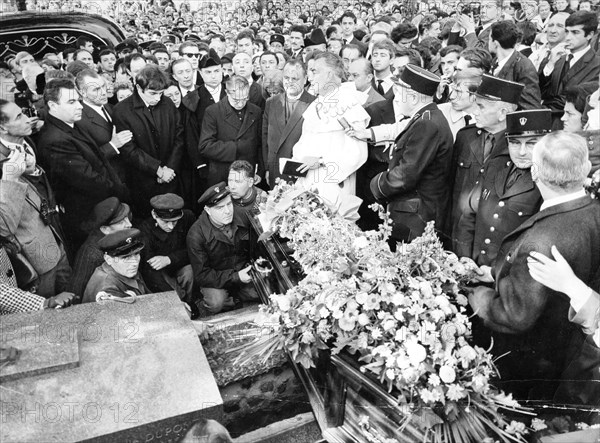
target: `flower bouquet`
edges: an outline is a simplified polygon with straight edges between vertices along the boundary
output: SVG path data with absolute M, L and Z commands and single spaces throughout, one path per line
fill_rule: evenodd
M 285 294 L 271 294 L 269 306 L 261 306 L 258 322 L 273 332 L 264 335 L 247 349 L 246 355 L 269 355 L 274 349 L 285 347 L 295 361 L 306 368 L 313 367 L 319 350 L 329 348 L 332 353 L 349 352 L 359 361 L 361 371 L 374 377 L 396 397 L 399 405 L 409 411 L 402 426 L 416 424 L 426 429 L 429 442 L 479 442 L 491 436 L 504 442 L 523 442 L 524 424 L 507 423 L 500 410 L 525 412 L 513 399 L 492 387 L 489 380 L 497 374 L 490 352 L 469 343 L 471 326 L 466 313 L 467 298 L 462 292 L 462 286 L 473 278 L 477 267 L 471 260 L 458 259 L 454 254 L 444 250 L 434 231 L 433 223 L 428 224 L 423 235 L 409 244 L 399 245 L 397 252 L 390 252 L 387 242 L 392 224 L 380 206 L 376 207 L 384 221 L 378 231 L 363 232 L 353 223 L 331 213 L 315 192 L 296 189 L 293 185 L 279 184 L 271 193 L 263 210 L 263 220 L 268 220 L 267 231 L 289 239 L 295 258 L 307 276 Z

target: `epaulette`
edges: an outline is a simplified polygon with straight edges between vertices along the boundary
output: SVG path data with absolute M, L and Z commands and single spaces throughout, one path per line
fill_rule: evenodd
M 428 110 L 424 112 L 423 113 L 420 118 L 424 120 L 431 120 L 431 112 Z

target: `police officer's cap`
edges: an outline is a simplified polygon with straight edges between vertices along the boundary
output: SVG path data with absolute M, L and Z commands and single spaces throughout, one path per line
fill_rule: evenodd
M 439 84 L 441 80 L 440 77 L 420 67 L 413 64 L 407 64 L 398 78 L 394 76 L 392 78 L 395 83 L 399 85 L 413 90 L 424 95 L 433 96 L 436 92 Z
M 127 204 L 123 203 L 116 197 L 110 197 L 95 205 L 91 215 L 81 226 L 84 230 L 89 232 L 102 226 L 109 226 L 120 222 L 125 218 L 130 216 L 130 208 Z
M 208 188 L 199 199 L 198 204 L 210 207 L 214 206 L 231 194 L 225 182 L 221 182 L 217 184 Z
M 285 43 L 285 39 L 283 35 L 281 34 L 272 34 L 270 38 L 270 44 L 276 43 L 280 43 L 282 45 L 286 44 Z
M 101 239 L 98 243 L 99 249 L 111 257 L 127 257 L 138 253 L 143 249 L 144 245 L 141 239 L 141 232 L 137 229 L 132 228 L 119 231 L 109 234 Z
M 507 128 L 506 129 L 506 135 L 510 137 L 513 136 L 527 136 L 544 135 L 552 131 L 552 113 L 550 109 L 538 109 L 536 110 L 527 110 L 519 111 L 507 114 L 506 119 Z
M 154 214 L 159 218 L 166 221 L 173 221 L 178 220 L 183 217 L 183 211 L 184 201 L 182 197 L 172 193 L 168 193 L 166 194 L 158 195 L 151 198 L 150 203 L 154 211 Z
M 488 100 L 505 102 L 513 104 L 518 104 L 522 92 L 524 88 L 523 84 L 514 82 L 507 80 L 498 78 L 487 74 L 483 74 L 481 82 L 476 92 L 476 95 Z

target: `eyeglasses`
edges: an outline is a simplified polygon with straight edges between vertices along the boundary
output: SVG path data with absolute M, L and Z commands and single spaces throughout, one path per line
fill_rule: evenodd
M 184 56 L 192 58 L 191 57 L 199 58 L 200 57 L 200 53 L 183 53 Z

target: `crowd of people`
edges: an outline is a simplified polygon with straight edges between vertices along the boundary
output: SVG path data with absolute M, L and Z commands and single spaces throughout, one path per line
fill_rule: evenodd
M 171 2 L 125 2 L 121 14 L 115 14 L 118 2 L 107 2 L 105 13 L 120 21 L 129 37 L 114 47 L 96 47 L 92 38 L 80 37 L 73 48 L 39 56 L 20 51 L 0 63 L 0 155 L 1 313 L 10 313 L 176 290 L 193 318 L 232 309 L 257 300 L 250 269 L 250 216 L 257 215 L 268 191 L 283 179 L 317 191 L 335 212 L 355 221 L 364 230 L 376 229 L 381 221 L 369 207 L 373 203 L 385 204 L 393 222 L 389 247 L 415 239 L 431 220 L 450 251 L 476 261 L 481 275 L 468 300 L 474 313 L 474 338 L 483 345 L 493 339 L 495 354 L 512 353 L 498 363 L 508 390 L 521 397 L 594 405 L 600 397 L 598 313 L 600 302 L 600 202 L 595 198 L 600 180 L 600 135 L 598 6 L 595 0 L 505 2 L 492 0 L 468 4 L 428 4 L 327 2 L 263 2 L 251 6 L 211 3 L 193 12 L 186 0 L 177 7 Z M 37 2 L 35 8 L 53 8 L 52 2 Z

